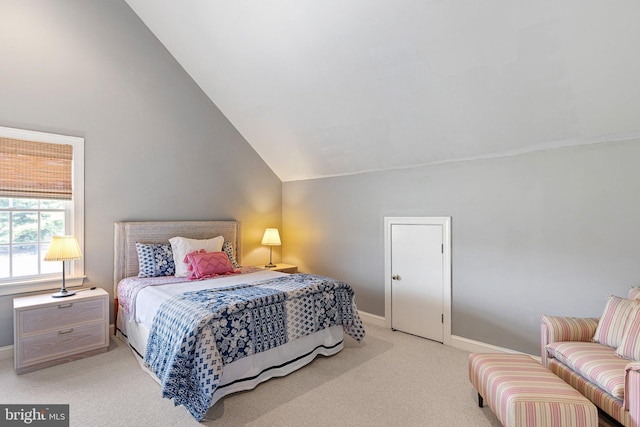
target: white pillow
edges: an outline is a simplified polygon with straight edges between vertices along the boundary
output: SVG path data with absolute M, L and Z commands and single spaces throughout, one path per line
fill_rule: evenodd
M 174 237 L 169 239 L 172 249 L 175 266 L 175 277 L 186 277 L 189 275 L 188 268 L 188 264 L 183 261 L 188 253 L 203 249 L 207 252 L 220 252 L 225 239 L 221 235 L 214 238 L 203 240 L 192 239 L 181 237 Z

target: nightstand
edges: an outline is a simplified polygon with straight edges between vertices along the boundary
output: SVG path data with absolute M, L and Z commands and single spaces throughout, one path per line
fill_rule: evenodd
M 269 268 L 267 267 L 263 267 L 263 268 L 275 271 L 286 273 L 297 273 L 299 268 L 295 265 L 293 265 L 280 263 L 273 267 Z
M 99 287 L 98 289 L 78 292 L 73 296 L 62 298 L 52 298 L 50 294 L 46 294 L 13 298 L 14 313 L 14 369 L 20 374 L 107 351 L 109 343 L 108 324 L 108 293 Z

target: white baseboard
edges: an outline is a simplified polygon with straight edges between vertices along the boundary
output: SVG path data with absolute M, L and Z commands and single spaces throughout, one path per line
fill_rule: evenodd
M 451 347 L 466 351 L 473 353 L 475 352 L 482 353 L 498 353 L 521 354 L 526 354 L 509 348 L 501 347 L 470 339 L 454 335 L 451 335 Z M 363 321 L 374 324 L 377 326 L 385 327 L 385 318 L 383 317 L 358 310 L 359 314 Z M 527 354 L 533 358 L 540 360 L 540 356 Z
M 384 327 L 385 325 L 385 318 L 377 315 L 372 314 L 359 310 L 358 311 L 358 312 L 362 320 L 365 322 L 375 324 L 373 325 Z
M 453 335 L 452 338 L 452 347 L 474 353 L 497 353 L 520 354 L 526 354 L 541 363 L 541 356 L 525 353 L 511 349 L 497 346 Z
M 497 346 L 485 343 L 454 335 L 452 335 L 452 347 L 466 351 L 471 352 L 496 353 L 501 353 L 520 354 L 520 352 L 507 348 Z
M 0 347 L 0 360 L 12 359 L 13 357 L 13 347 L 12 345 L 10 346 Z

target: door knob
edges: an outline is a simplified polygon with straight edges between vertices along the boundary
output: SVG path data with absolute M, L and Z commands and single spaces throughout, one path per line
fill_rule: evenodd
M 392 280 L 397 280 L 397 281 L 401 280 L 400 276 L 398 275 L 392 275 Z

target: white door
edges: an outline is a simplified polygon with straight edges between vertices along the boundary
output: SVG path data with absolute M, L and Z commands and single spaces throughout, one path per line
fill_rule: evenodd
M 391 328 L 443 343 L 444 311 L 443 297 L 444 293 L 444 259 L 443 226 L 438 224 L 391 224 L 390 235 L 391 239 Z

